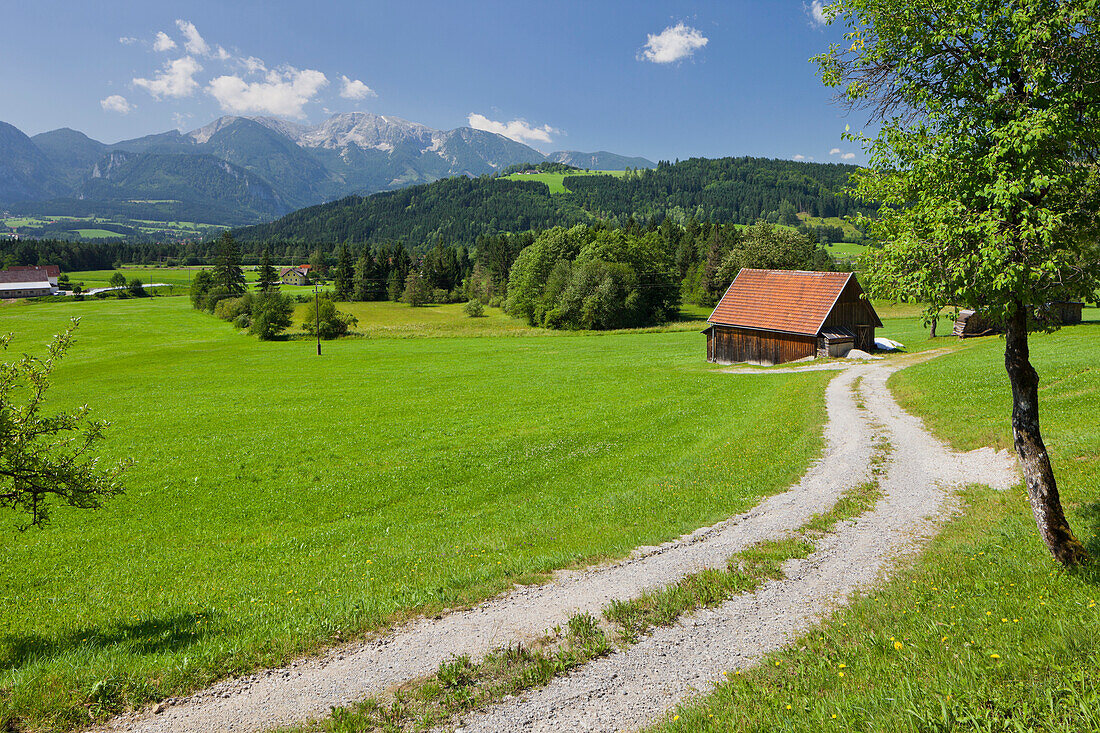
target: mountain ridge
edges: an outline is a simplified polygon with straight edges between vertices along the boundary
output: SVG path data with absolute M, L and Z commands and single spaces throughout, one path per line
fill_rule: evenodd
M 109 208 L 137 200 L 174 198 L 149 187 L 157 180 L 172 181 L 171 189 L 185 208 L 193 208 L 207 199 L 202 190 L 238 190 L 241 181 L 237 168 L 255 178 L 250 189 L 264 192 L 262 207 L 248 203 L 244 208 L 248 221 L 259 223 L 300 208 L 355 195 L 365 195 L 457 176 L 477 177 L 520 163 L 538 163 L 555 158 L 584 161 L 587 167 L 609 167 L 627 161 L 630 167 L 653 167 L 652 161 L 604 152 L 562 151 L 548 155 L 499 134 L 469 127 L 439 130 L 395 116 L 356 112 L 337 114 L 317 124 L 304 124 L 271 117 L 226 115 L 187 132 L 172 130 L 104 144 L 74 129 L 61 128 L 29 137 L 8 123 L 0 123 L 0 170 L 7 184 L 0 186 L 0 207 L 54 209 L 54 215 L 66 215 L 77 199 L 85 212 L 98 202 Z M 110 187 L 96 182 L 96 171 L 111 165 L 110 155 L 118 153 L 155 155 L 142 163 L 142 176 L 123 177 Z M 230 163 L 231 169 L 173 160 L 173 156 L 208 156 Z M 216 179 L 185 181 L 179 177 L 202 170 Z M 134 215 L 158 220 L 166 215 L 161 207 Z

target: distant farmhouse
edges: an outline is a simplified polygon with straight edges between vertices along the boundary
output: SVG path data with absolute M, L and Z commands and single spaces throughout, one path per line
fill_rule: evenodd
M 814 356 L 845 356 L 853 347 L 870 352 L 875 344 L 875 329 L 883 326 L 853 273 L 839 273 L 745 269 L 740 271 L 708 319 L 709 326 L 704 332 L 707 337 L 707 361 L 724 364 L 745 362 L 766 365 L 780 364 Z
M 37 265 L 29 266 L 11 266 L 6 269 L 9 271 L 17 271 L 34 272 L 38 274 L 45 274 L 55 291 L 58 289 L 58 281 L 60 274 L 60 267 L 56 265 Z
M 0 272 L 0 299 L 6 299 L 43 296 L 58 293 L 57 279 L 60 273 L 59 268 L 55 266 L 45 266 L 43 267 L 13 267 Z
M 297 267 L 287 268 L 281 271 L 281 283 L 291 285 L 305 285 L 309 283 L 309 275 L 310 265 L 303 265 Z

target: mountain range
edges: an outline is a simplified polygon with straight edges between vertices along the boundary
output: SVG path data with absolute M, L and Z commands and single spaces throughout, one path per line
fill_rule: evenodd
M 0 121 L 0 207 L 19 213 L 60 216 L 122 216 L 159 221 L 188 221 L 235 225 L 266 221 L 296 209 L 348 196 L 396 189 L 458 175 L 475 176 L 492 173 L 517 164 L 553 161 L 593 169 L 653 168 L 652 161 L 605 152 L 560 151 L 548 155 L 496 133 L 465 127 L 443 131 L 395 117 L 359 112 L 336 115 L 314 126 L 274 118 L 227 116 L 189 132 L 173 130 L 108 145 L 67 127 L 29 137 L 13 126 Z

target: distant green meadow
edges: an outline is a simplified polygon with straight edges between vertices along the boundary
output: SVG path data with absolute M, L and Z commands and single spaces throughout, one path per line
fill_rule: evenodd
M 499 331 L 526 328 L 500 314 L 467 320 L 457 308 L 415 309 L 386 303 L 354 306 L 373 337 L 327 342 L 320 358 L 309 341 L 261 342 L 175 298 L 14 304 L 0 307 L 0 332 L 15 332 L 11 353 L 35 353 L 74 316 L 82 317 L 75 347 L 57 369 L 51 406 L 89 405 L 112 424 L 102 450 L 106 459 L 135 458 L 123 495 L 96 512 L 58 508 L 46 530 L 18 533 L 19 516 L 0 511 L 0 730 L 65 730 L 241 672 L 270 665 L 404 618 L 474 602 L 520 582 L 533 582 L 554 569 L 620 556 L 740 512 L 793 482 L 820 452 L 825 373 L 780 375 L 767 379 L 719 374 L 706 361 L 703 337 L 692 331 L 514 337 L 382 338 L 381 327 L 408 314 L 402 337 L 485 322 Z M 149 282 L 169 278 L 142 270 Z
M 547 173 L 543 172 L 530 174 L 516 173 L 503 177 L 508 180 L 527 181 L 535 181 L 545 183 L 549 188 L 551 194 L 568 192 L 563 180 L 568 176 L 601 175 L 608 175 L 621 178 L 625 175 L 625 171 L 594 171 L 580 171 L 568 173 Z

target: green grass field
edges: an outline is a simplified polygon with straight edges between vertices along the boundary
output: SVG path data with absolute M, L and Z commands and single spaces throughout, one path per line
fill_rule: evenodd
M 872 248 L 868 246 L 849 242 L 837 242 L 825 247 L 826 252 L 837 259 L 848 259 L 857 260 Z
M 71 230 L 84 238 L 91 239 L 95 239 L 124 238 L 124 235 L 102 229 L 94 228 L 79 228 Z
M 529 181 L 537 181 L 547 184 L 551 194 L 562 193 L 568 191 L 563 181 L 567 176 L 578 175 L 609 175 L 622 178 L 626 171 L 580 171 L 575 173 L 540 173 L 528 174 L 518 173 L 505 176 L 506 180 Z
M 189 287 L 194 275 L 201 270 L 210 267 L 165 267 L 124 265 L 119 270 L 129 281 L 136 278 L 147 284 L 156 282 Z M 110 279 L 116 270 L 93 270 L 91 271 L 76 271 L 67 273 L 72 283 L 84 282 L 84 289 L 109 286 Z M 282 285 L 280 291 L 291 295 L 313 293 L 313 287 Z M 244 272 L 247 283 L 256 283 L 257 273 L 255 267 L 245 267 Z
M 319 359 L 308 341 L 261 342 L 210 316 L 191 310 L 187 298 L 0 306 L 0 332 L 14 331 L 13 352 L 42 353 L 42 344 L 74 315 L 82 318 L 76 347 L 57 370 L 51 405 L 87 403 L 112 424 L 103 451 L 108 458 L 135 457 L 124 495 L 97 512 L 59 509 L 47 530 L 17 533 L 15 514 L 0 512 L 0 730 L 64 730 L 135 705 L 183 692 L 235 672 L 266 666 L 413 614 L 469 603 L 557 568 L 614 557 L 731 515 L 795 480 L 820 450 L 824 372 L 761 379 L 713 374 L 697 332 L 561 334 L 554 338 L 350 339 L 327 343 Z M 429 319 L 434 311 L 395 306 Z
M 1057 731 L 1067 733 L 1100 730 L 1100 572 L 1097 567 L 1068 572 L 1055 565 L 1039 539 L 1022 487 L 1001 493 L 979 487 L 964 492 L 965 515 L 951 522 L 915 565 L 755 668 L 734 675 L 703 700 L 683 707 L 656 731 Z M 1032 358 L 1043 380 L 1040 392 L 1043 427 L 1071 524 L 1096 558 L 1100 558 L 1100 375 L 1100 309 L 1085 310 L 1086 324 L 1032 337 Z M 1003 367 L 1003 340 L 993 337 L 973 340 L 957 352 L 899 372 L 890 381 L 901 402 L 954 448 L 1011 447 L 1009 390 Z
M 839 227 L 843 230 L 845 237 L 854 240 L 861 238 L 862 236 L 858 229 L 848 220 L 840 217 L 817 217 L 803 212 L 798 214 L 799 219 L 804 223 L 813 226 L 834 226 Z
M 337 303 L 338 310 L 355 316 L 359 322 L 352 331 L 367 338 L 405 338 L 475 336 L 565 336 L 567 332 L 531 327 L 524 321 L 508 315 L 500 308 L 486 307 L 484 317 L 470 318 L 463 313 L 464 303 L 425 306 L 413 308 L 403 302 L 367 302 Z M 700 331 L 712 309 L 688 305 L 681 307 L 679 320 L 662 326 L 631 331 Z M 303 332 L 303 318 L 308 304 L 298 304 L 295 310 L 295 322 L 288 333 L 295 334 Z M 283 286 L 281 291 L 291 293 L 298 288 Z M 589 333 L 588 337 L 598 337 L 610 334 Z M 312 294 L 312 288 L 301 289 Z

